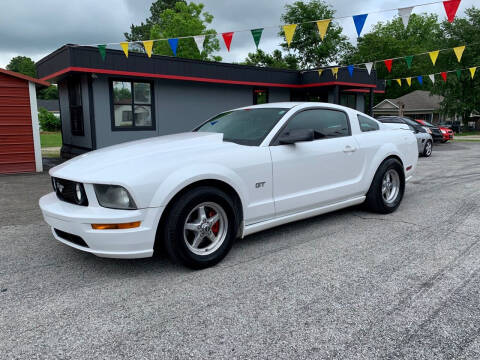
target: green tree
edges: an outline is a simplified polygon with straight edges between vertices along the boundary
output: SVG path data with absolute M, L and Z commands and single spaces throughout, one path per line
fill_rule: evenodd
M 48 131 L 52 132 L 59 131 L 61 128 L 61 123 L 60 119 L 44 108 L 40 107 L 38 117 L 40 126 L 42 131 Z
M 315 20 L 330 19 L 334 17 L 335 12 L 330 5 L 321 0 L 313 0 L 309 2 L 297 1 L 292 4 L 285 5 L 285 11 L 281 18 L 282 22 L 286 24 L 297 24 L 305 22 L 310 22 L 312 23 L 298 25 L 290 46 L 286 42 L 281 44 L 282 48 L 286 51 L 293 51 L 298 60 L 300 68 L 319 67 L 338 62 L 345 53 L 352 51 L 353 47 L 349 42 L 347 37 L 342 34 L 343 28 L 334 22 L 331 22 L 326 35 L 323 41 L 321 40 Z M 284 38 L 283 30 L 278 34 Z
M 36 77 L 36 69 L 35 64 L 31 58 L 24 56 L 17 56 L 13 58 L 12 58 L 7 66 L 6 65 L 7 70 L 14 71 L 28 76 L 35 77 Z
M 39 90 L 37 93 L 37 98 L 45 100 L 48 100 L 59 99 L 58 93 L 58 89 L 56 85 L 52 85 L 47 88 Z
M 272 54 L 265 53 L 263 50 L 259 49 L 254 53 L 249 53 L 248 56 L 242 64 L 247 65 L 259 66 L 277 68 L 294 69 L 298 69 L 298 58 L 292 54 L 288 54 L 284 56 L 280 50 L 274 50 Z

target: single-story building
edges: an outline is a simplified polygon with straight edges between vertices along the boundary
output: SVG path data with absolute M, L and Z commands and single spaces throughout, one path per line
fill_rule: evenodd
M 36 63 L 38 77 L 58 84 L 63 143 L 62 156 L 69 157 L 91 150 L 126 141 L 190 130 L 213 115 L 228 109 L 266 102 L 295 101 L 321 101 L 341 104 L 365 111 L 366 95 L 373 99 L 373 92 L 384 92 L 384 81 L 377 81 L 375 70 L 369 75 L 365 69 L 355 69 L 351 77 L 347 69 L 340 69 L 336 78 L 331 71 L 323 71 L 321 76 L 315 71 L 301 71 L 267 68 L 154 55 L 149 59 L 145 53 L 130 52 L 128 57 L 120 50 L 107 49 L 104 61 L 96 47 L 65 45 Z
M 59 100 L 57 99 L 37 99 L 37 103 L 38 109 L 43 108 L 47 110 L 58 118 L 60 117 Z
M 416 90 L 395 99 L 385 99 L 373 107 L 373 113 L 374 117 L 385 116 L 406 116 L 415 119 L 421 119 L 436 124 L 443 123 L 448 120 L 444 115 L 440 114 L 440 103 L 444 100 L 444 96 L 432 94 L 428 91 L 420 90 Z
M 0 68 L 0 174 L 42 171 L 42 160 L 37 108 L 36 87 L 46 87 L 50 85 L 48 82 L 30 77 L 16 72 L 6 70 Z

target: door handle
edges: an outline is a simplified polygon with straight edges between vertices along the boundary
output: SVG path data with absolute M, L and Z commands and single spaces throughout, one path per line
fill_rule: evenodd
M 356 151 L 356 148 L 355 147 L 350 145 L 347 145 L 345 146 L 343 151 L 346 153 L 352 152 Z

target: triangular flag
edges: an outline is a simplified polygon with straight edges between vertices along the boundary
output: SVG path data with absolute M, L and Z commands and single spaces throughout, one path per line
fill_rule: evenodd
M 388 59 L 384 60 L 385 65 L 389 73 L 390 72 L 391 72 L 393 60 L 391 59 Z
M 461 78 L 461 71 L 462 70 L 458 69 L 457 68 L 456 73 L 458 80 L 462 79 Z
M 319 77 L 321 77 L 323 70 L 324 69 L 319 69 L 318 71 L 317 69 Z
M 465 46 L 457 46 L 459 47 L 454 47 L 453 49 L 457 58 L 458 62 L 460 62 L 464 51 L 465 50 Z
M 365 63 L 366 68 L 369 75 L 371 74 L 371 71 L 373 66 L 373 62 L 368 62 L 370 63 Z
M 98 49 L 100 54 L 103 61 L 105 61 L 106 53 L 106 45 L 102 44 L 103 45 L 98 45 Z
M 435 64 L 439 54 L 439 50 L 435 50 L 437 51 L 432 51 L 428 53 L 433 64 L 434 66 Z
M 205 35 L 196 35 L 198 36 L 194 36 L 193 38 L 200 53 L 202 53 L 204 45 Z
M 263 28 L 259 28 L 257 29 L 252 29 L 251 32 L 253 38 L 257 49 L 264 29 Z
M 360 14 L 362 15 L 357 15 L 353 16 L 353 20 L 355 25 L 358 36 L 359 37 L 360 35 L 366 20 L 368 14 Z
M 412 68 L 411 67 L 414 56 L 412 55 L 408 56 L 405 57 L 405 58 L 407 65 L 408 69 Z
M 147 41 L 142 41 L 144 47 L 148 57 L 151 57 L 152 53 L 153 44 L 153 40 L 145 40 Z
M 451 23 L 453 22 L 461 0 L 446 0 L 448 1 L 443 1 L 443 3 L 447 17 L 448 21 Z
M 354 66 L 352 65 L 348 65 L 350 66 L 347 66 L 348 71 L 351 77 L 353 77 Z
M 435 83 L 435 75 L 434 74 L 430 74 L 429 77 L 433 84 Z
M 297 24 L 292 24 L 288 25 L 284 25 L 283 28 L 288 46 L 290 46 L 291 41 L 292 41 L 295 30 L 297 26 Z
M 411 77 L 407 77 L 406 80 L 409 87 L 411 86 Z
M 417 80 L 421 86 L 422 84 L 423 86 L 423 78 L 420 74 L 418 77 L 417 75 Z
M 447 72 L 442 72 L 440 73 L 442 78 L 444 81 L 445 83 L 447 80 Z
M 407 28 L 409 22 L 409 18 L 413 9 L 413 7 L 408 7 L 404 8 L 399 8 L 398 10 L 398 14 L 399 16 L 402 20 L 404 27 Z
M 224 40 L 224 42 L 226 46 L 228 51 L 230 51 L 230 47 L 234 32 L 225 32 L 227 33 L 222 33 L 222 36 Z
M 178 39 L 179 38 L 172 38 L 167 40 L 171 49 L 175 57 L 177 55 Z
M 337 67 L 333 67 L 335 68 L 331 68 L 332 74 L 335 78 L 338 78 L 338 72 L 339 68 Z
M 321 39 L 323 41 L 327 31 L 329 25 L 331 21 L 331 19 L 326 19 L 324 20 L 320 20 L 316 22 Z
M 391 85 L 391 80 L 389 79 L 386 80 L 386 85 L 389 86 Z
M 473 79 L 475 75 L 476 69 L 478 67 L 470 67 L 469 70 L 471 75 L 471 79 Z
M 401 79 L 395 79 L 397 82 L 399 86 L 403 86 L 402 85 Z
M 121 42 L 120 45 L 124 52 L 126 57 L 128 58 L 129 47 L 129 43 L 127 42 Z

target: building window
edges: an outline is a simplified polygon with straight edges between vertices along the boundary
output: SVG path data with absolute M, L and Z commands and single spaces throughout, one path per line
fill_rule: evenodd
M 264 88 L 260 89 L 253 89 L 253 105 L 262 104 L 268 103 L 268 89 L 262 89 Z
M 356 109 L 356 95 L 354 94 L 345 94 L 345 93 L 340 95 L 340 105 L 341 105 L 354 109 Z
M 359 123 L 360 128 L 362 132 L 365 132 L 379 130 L 379 126 L 377 122 L 376 121 L 365 116 L 359 115 L 357 115 Z
M 155 128 L 154 119 L 152 99 L 153 90 L 152 83 L 148 82 L 118 81 L 111 81 L 112 103 L 112 130 L 150 130 Z
M 77 136 L 84 136 L 84 125 L 83 112 L 82 101 L 81 82 L 79 77 L 72 77 L 67 81 L 69 101 L 70 120 L 71 134 Z

